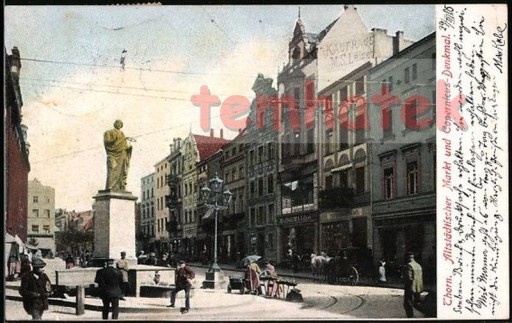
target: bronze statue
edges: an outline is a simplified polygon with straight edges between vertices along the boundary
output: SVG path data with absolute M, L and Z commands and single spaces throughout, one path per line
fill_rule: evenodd
M 123 122 L 117 119 L 114 123 L 114 128 L 105 132 L 104 135 L 104 144 L 107 155 L 107 171 L 106 190 L 117 191 L 125 191 L 127 177 L 132 150 L 132 146 L 127 141 L 135 141 L 133 138 L 125 137 L 124 133 L 120 130 L 123 126 Z

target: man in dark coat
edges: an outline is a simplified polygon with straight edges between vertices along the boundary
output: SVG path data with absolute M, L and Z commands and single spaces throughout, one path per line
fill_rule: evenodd
M 23 298 L 23 306 L 26 312 L 31 315 L 34 320 L 41 320 L 43 312 L 48 309 L 48 297 L 51 292 L 51 283 L 47 275 L 42 271 L 46 264 L 42 259 L 35 258 L 32 264 L 33 270 L 23 275 L 19 292 Z
M 115 259 L 108 259 L 107 266 L 97 271 L 95 281 L 98 285 L 99 289 L 99 295 L 103 302 L 102 317 L 104 319 L 108 319 L 108 316 L 111 305 L 112 308 L 112 319 L 118 319 L 119 309 L 119 299 L 123 296 L 121 288 L 122 280 L 122 275 L 120 271 L 114 267 Z
M 411 251 L 406 254 L 406 264 L 404 267 L 404 307 L 406 314 L 408 318 L 414 318 L 413 308 L 419 301 L 420 294 L 423 290 L 423 282 L 422 267 L 414 259 L 414 255 Z
M 188 312 L 190 308 L 190 292 L 192 285 L 192 280 L 194 279 L 195 275 L 194 271 L 188 266 L 187 267 L 185 263 L 182 259 L 178 264 L 175 274 L 175 283 L 176 287 L 171 293 L 171 303 L 168 307 L 175 307 L 175 301 L 176 295 L 179 291 L 184 290 L 185 292 L 185 308 L 181 311 L 183 315 Z

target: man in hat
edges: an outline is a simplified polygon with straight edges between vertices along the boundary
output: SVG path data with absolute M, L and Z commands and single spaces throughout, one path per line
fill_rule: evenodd
M 411 251 L 406 254 L 406 264 L 404 267 L 404 307 L 406 314 L 408 318 L 414 318 L 413 307 L 419 300 L 420 293 L 423 291 L 423 281 L 422 268 L 414 259 L 414 255 Z
M 108 319 L 108 316 L 111 305 L 112 308 L 112 319 L 118 319 L 119 309 L 119 300 L 123 295 L 121 290 L 122 276 L 121 272 L 114 267 L 115 259 L 107 259 L 107 266 L 97 271 L 95 279 L 95 283 L 97 283 L 99 288 L 99 295 L 103 302 L 102 317 L 104 319 Z
M 123 296 L 127 296 L 128 289 L 129 283 L 128 279 L 129 265 L 128 261 L 126 258 L 126 252 L 122 250 L 121 254 L 121 258 L 117 260 L 116 264 L 117 268 L 121 271 L 122 277 L 122 283 L 121 287 L 123 294 Z M 124 297 L 120 297 L 121 300 L 125 300 Z
M 171 304 L 167 307 L 175 307 L 175 301 L 176 295 L 179 291 L 184 290 L 185 292 L 185 308 L 180 312 L 183 314 L 188 313 L 190 306 L 190 292 L 192 285 L 192 280 L 194 279 L 195 275 L 194 271 L 190 267 L 185 264 L 186 261 L 180 260 L 177 267 L 175 274 L 175 280 L 176 288 L 171 291 Z
M 48 297 L 51 292 L 51 283 L 47 275 L 42 271 L 46 264 L 41 258 L 34 258 L 32 264 L 33 270 L 23 275 L 19 292 L 23 298 L 23 306 L 26 312 L 31 315 L 33 320 L 41 320 L 43 312 L 48 309 Z

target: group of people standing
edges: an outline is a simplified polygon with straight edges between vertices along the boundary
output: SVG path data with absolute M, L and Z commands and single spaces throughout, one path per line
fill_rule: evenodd
M 251 292 L 263 295 L 261 278 L 265 278 L 267 282 L 265 295 L 271 297 L 275 297 L 279 296 L 279 286 L 277 282 L 277 272 L 274 265 L 273 265 L 272 261 L 266 261 L 265 269 L 262 271 L 256 261 L 251 261 L 247 266 L 245 274 L 245 280 L 247 287 Z

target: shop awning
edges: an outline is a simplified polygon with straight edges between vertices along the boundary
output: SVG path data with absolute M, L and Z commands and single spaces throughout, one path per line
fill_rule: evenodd
M 339 172 L 350 168 L 354 165 L 351 163 L 348 164 L 344 165 L 331 169 L 331 173 Z

